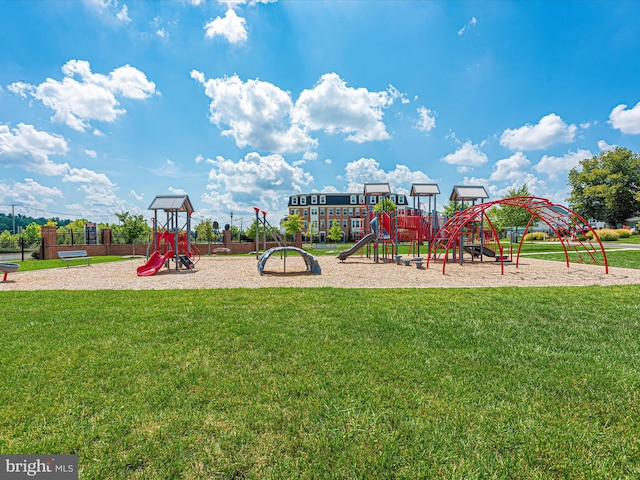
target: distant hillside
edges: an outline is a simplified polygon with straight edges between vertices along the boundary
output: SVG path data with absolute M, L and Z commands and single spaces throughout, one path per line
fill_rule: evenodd
M 19 215 L 15 215 L 15 224 L 16 234 L 20 228 L 24 228 L 34 222 L 40 225 L 45 225 L 49 219 L 43 218 L 35 218 L 18 214 Z M 0 233 L 6 230 L 12 232 L 14 221 L 13 215 L 0 213 Z M 57 222 L 57 226 L 65 226 L 72 221 L 68 219 L 64 220 L 57 218 L 52 218 L 53 221 Z

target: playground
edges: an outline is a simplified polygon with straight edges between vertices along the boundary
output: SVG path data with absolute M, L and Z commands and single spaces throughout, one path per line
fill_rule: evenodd
M 61 268 L 29 271 L 18 271 L 9 275 L 8 281 L 0 284 L 1 291 L 24 290 L 120 290 L 124 289 L 143 290 L 246 288 L 286 287 L 295 288 L 323 287 L 396 289 L 413 288 L 444 288 L 527 286 L 571 286 L 640 284 L 640 270 L 610 267 L 608 275 L 601 265 L 572 263 L 568 268 L 561 262 L 527 258 L 521 258 L 518 268 L 512 263 L 505 266 L 502 276 L 500 262 L 469 262 L 462 265 L 454 263 L 448 264 L 445 276 L 439 266 L 423 269 L 391 263 L 375 263 L 365 257 L 352 256 L 344 264 L 331 256 L 319 257 L 322 275 L 308 271 L 304 258 L 298 255 L 289 255 L 286 259 L 286 273 L 284 267 L 285 259 L 273 254 L 261 275 L 257 272 L 255 255 L 241 256 L 203 256 L 194 269 L 177 274 L 168 269 L 161 269 L 155 276 L 141 277 L 136 275 L 136 269 L 147 261 L 143 258 L 65 268 L 61 261 Z

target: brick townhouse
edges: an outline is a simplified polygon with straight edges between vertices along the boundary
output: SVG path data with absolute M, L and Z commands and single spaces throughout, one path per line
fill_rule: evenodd
M 365 195 L 361 193 L 313 193 L 289 196 L 288 209 L 289 214 L 299 214 L 304 223 L 303 236 L 307 233 L 309 224 L 313 225 L 313 233 L 319 242 L 325 242 L 327 238 L 327 233 L 334 221 L 338 222 L 345 238 L 350 241 L 360 238 L 365 226 L 366 206 L 372 209 L 379 200 L 387 196 L 401 209 L 408 207 L 407 198 L 404 194 L 391 193 L 387 195 Z

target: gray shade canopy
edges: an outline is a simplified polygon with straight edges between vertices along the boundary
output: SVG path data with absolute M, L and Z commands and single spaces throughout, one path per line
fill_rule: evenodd
M 476 201 L 476 200 L 489 198 L 484 186 L 476 185 L 471 185 L 469 186 L 454 186 L 450 197 L 450 201 Z
M 413 183 L 411 189 L 410 196 L 414 197 L 419 196 L 434 196 L 441 193 L 437 184 L 429 184 Z
M 163 210 L 167 212 L 182 212 L 193 213 L 194 209 L 187 195 L 159 195 L 161 196 L 156 196 L 149 207 L 149 210 Z

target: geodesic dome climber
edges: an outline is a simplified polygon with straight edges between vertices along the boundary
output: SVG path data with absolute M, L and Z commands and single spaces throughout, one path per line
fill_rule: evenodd
M 533 223 L 537 221 L 544 223 L 553 233 L 562 246 L 567 267 L 569 267 L 571 259 L 575 262 L 603 265 L 608 274 L 608 264 L 604 247 L 597 234 L 585 219 L 577 213 L 565 206 L 553 203 L 547 199 L 531 196 L 507 198 L 473 205 L 453 215 L 438 231 L 431 245 L 427 262 L 427 269 L 431 261 L 442 261 L 442 271 L 444 275 L 449 252 L 453 253 L 453 261 L 463 262 L 464 253 L 477 253 L 481 256 L 491 256 L 500 261 L 502 274 L 504 274 L 504 262 L 506 258 L 495 227 L 485 212 L 495 205 L 505 205 L 522 208 L 531 213 L 531 218 L 526 226 L 518 247 L 515 266 L 518 267 L 521 249 L 525 235 Z

